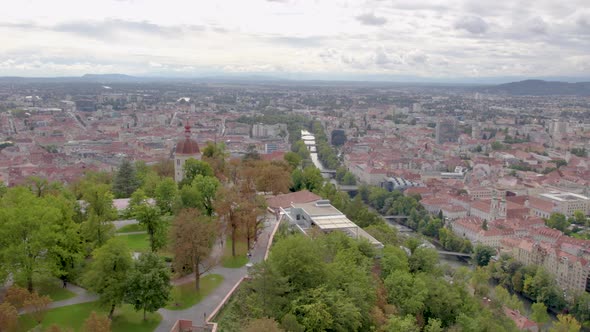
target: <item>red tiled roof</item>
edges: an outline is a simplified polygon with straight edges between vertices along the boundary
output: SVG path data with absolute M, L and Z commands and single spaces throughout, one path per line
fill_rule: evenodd
M 317 195 L 306 190 L 301 191 L 279 195 L 267 198 L 267 206 L 273 209 L 284 208 L 289 208 L 291 205 L 291 203 L 304 203 L 316 201 L 322 198 Z

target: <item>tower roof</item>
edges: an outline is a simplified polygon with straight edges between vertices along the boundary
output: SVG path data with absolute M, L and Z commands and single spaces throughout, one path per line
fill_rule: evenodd
M 185 127 L 185 138 L 178 141 L 176 145 L 175 153 L 180 154 L 191 155 L 200 154 L 200 150 L 197 142 L 190 137 L 191 135 L 190 126 L 187 124 Z

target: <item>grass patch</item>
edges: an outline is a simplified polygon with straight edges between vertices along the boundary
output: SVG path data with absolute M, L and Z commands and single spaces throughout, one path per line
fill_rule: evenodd
M 222 266 L 228 268 L 240 268 L 248 263 L 247 251 L 247 243 L 244 241 L 238 241 L 236 244 L 236 255 L 234 258 L 232 255 L 232 243 L 231 238 L 228 238 L 225 245 L 223 254 L 222 259 Z
M 122 227 L 115 232 L 120 233 L 135 232 L 140 231 L 146 231 L 146 227 L 144 225 L 136 224 L 131 224 Z
M 49 296 L 52 300 L 54 302 L 69 299 L 75 297 L 76 295 L 75 293 L 63 288 L 63 284 L 61 280 L 53 279 L 48 279 L 40 282 L 36 284 L 35 290 L 41 295 L 45 295 Z
M 107 315 L 109 311 L 105 308 L 99 306 L 97 302 L 86 303 L 57 308 L 49 310 L 44 319 L 42 325 L 43 331 L 54 324 L 62 328 L 70 328 L 76 331 L 81 331 L 85 320 L 89 317 L 92 311 L 102 314 Z M 147 320 L 143 322 L 143 311 L 135 312 L 131 305 L 126 305 L 116 308 L 111 327 L 113 332 L 135 331 L 140 332 L 154 331 L 161 321 L 161 315 L 157 313 L 147 313 Z M 28 331 L 36 327 L 36 323 L 28 314 L 20 316 L 19 321 L 18 331 Z
M 125 240 L 129 249 L 135 252 L 145 252 L 149 251 L 149 237 L 147 233 L 145 234 L 134 234 L 124 235 L 117 236 Z
M 165 307 L 166 309 L 173 310 L 181 310 L 189 308 L 198 303 L 220 285 L 224 280 L 223 276 L 216 274 L 208 274 L 200 278 L 200 291 L 196 291 L 194 282 L 195 281 L 173 287 L 171 292 L 172 298 L 172 303 Z

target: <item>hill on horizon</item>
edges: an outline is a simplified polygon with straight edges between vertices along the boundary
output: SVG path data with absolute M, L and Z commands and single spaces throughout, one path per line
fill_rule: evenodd
M 556 81 L 549 81 L 534 79 L 513 82 L 480 88 L 476 89 L 481 92 L 495 94 L 518 95 L 529 95 L 533 96 L 552 95 L 590 96 L 590 82 L 584 82 L 572 83 Z

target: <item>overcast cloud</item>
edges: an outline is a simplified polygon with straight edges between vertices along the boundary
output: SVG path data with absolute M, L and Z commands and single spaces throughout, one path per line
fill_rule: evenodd
M 392 75 L 437 78 L 515 76 L 590 76 L 590 3 L 586 0 L 499 1 L 495 0 L 340 0 L 328 1 L 306 0 L 219 0 L 215 1 L 173 0 L 105 0 L 101 1 L 29 0 L 3 4 L 3 14 L 0 19 L 0 76 L 53 76 L 101 73 L 197 75 L 214 72 L 244 72 L 276 74 L 303 73 L 329 76 L 333 74 L 360 75 Z

